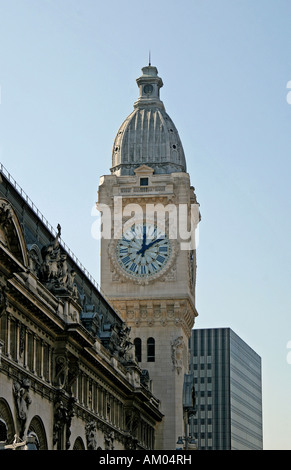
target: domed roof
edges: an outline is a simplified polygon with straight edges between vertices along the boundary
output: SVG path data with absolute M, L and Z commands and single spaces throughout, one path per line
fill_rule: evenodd
M 166 112 L 163 103 L 160 99 L 159 95 L 159 91 L 163 84 L 162 80 L 158 75 L 157 68 L 150 65 L 142 69 L 143 75 L 136 80 L 140 91 L 140 96 L 134 104 L 134 110 L 121 125 L 115 138 L 112 151 L 112 160 L 111 173 L 118 175 L 134 175 L 134 169 L 143 164 L 147 165 L 153 168 L 156 174 L 168 174 L 174 172 L 186 172 L 186 164 L 185 157 L 181 141 L 177 130 L 172 120 Z

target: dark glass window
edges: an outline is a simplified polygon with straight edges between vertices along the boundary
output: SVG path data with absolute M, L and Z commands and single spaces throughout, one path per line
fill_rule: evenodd
M 148 338 L 147 343 L 147 361 L 150 362 L 155 362 L 155 342 L 154 338 L 150 337 L 152 338 Z
M 135 338 L 134 342 L 135 350 L 135 357 L 137 361 L 137 362 L 141 362 L 142 358 L 142 353 L 141 348 L 142 350 L 141 345 L 142 345 L 141 340 L 140 338 Z
M 148 186 L 148 178 L 146 177 L 142 177 L 144 178 L 140 178 L 140 186 Z

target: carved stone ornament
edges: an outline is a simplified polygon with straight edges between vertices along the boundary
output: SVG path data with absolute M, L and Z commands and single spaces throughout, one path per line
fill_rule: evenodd
M 20 428 L 19 437 L 22 439 L 24 435 L 27 418 L 28 408 L 32 401 L 29 394 L 29 390 L 31 385 L 29 378 L 24 378 L 19 381 L 15 380 L 13 383 L 13 394 L 15 402 L 17 413 L 17 417 L 19 422 Z
M 62 450 L 61 448 L 62 442 L 62 438 L 65 438 L 65 447 L 67 451 L 70 448 L 71 422 L 74 415 L 74 409 L 75 399 L 71 397 L 67 399 L 59 393 L 58 393 L 55 400 L 54 407 L 54 415 L 53 438 L 53 445 L 58 445 L 58 450 Z
M 184 345 L 183 336 L 178 336 L 171 344 L 171 354 L 172 358 L 173 370 L 177 369 L 176 370 L 178 374 L 181 372 L 183 366 L 184 352 Z
M 112 238 L 109 243 L 108 248 L 108 254 L 109 256 L 112 275 L 112 280 L 119 282 L 127 282 L 129 281 L 139 285 L 147 285 L 153 283 L 158 280 L 161 281 L 172 281 L 176 279 L 176 275 L 175 264 L 178 252 L 178 244 L 177 240 L 169 238 L 169 242 L 171 247 L 171 253 L 170 258 L 164 267 L 157 273 L 147 277 L 140 277 L 131 275 L 127 272 L 121 267 L 117 258 L 117 245 L 121 237 L 123 232 L 121 229 L 116 238 Z M 124 230 L 130 227 L 133 223 L 129 224 L 128 226 L 126 223 L 123 229 Z M 137 220 L 133 222 L 138 224 L 144 222 Z M 147 220 L 147 222 L 155 224 L 153 220 L 153 222 Z
M 73 270 L 69 270 L 67 262 L 67 256 L 61 249 L 59 241 L 61 233 L 61 228 L 58 224 L 58 232 L 53 242 L 43 247 L 41 251 L 42 257 L 42 264 L 40 270 L 40 278 L 47 288 L 57 296 L 68 295 L 77 300 L 79 296 L 75 280 L 76 272 Z
M 55 385 L 59 388 L 57 389 L 62 389 L 66 388 L 67 384 L 69 367 L 68 360 L 66 356 L 64 355 L 58 355 L 55 360 L 55 381 L 54 379 Z
M 27 246 L 28 252 L 29 267 L 32 272 L 38 277 L 39 277 L 40 271 L 41 270 L 43 261 L 41 251 L 39 247 L 35 244 L 31 244 Z
M 90 450 L 97 450 L 97 425 L 95 421 L 91 421 L 86 424 L 85 429 L 86 438 L 87 444 L 87 449 Z
M 121 324 L 117 322 L 112 323 L 107 323 L 103 324 L 102 328 L 99 335 L 102 343 L 111 353 L 112 355 L 117 357 L 121 362 L 131 362 L 133 355 L 131 352 L 133 345 L 129 337 L 131 329 L 124 323 Z
M 11 207 L 9 203 L 5 201 L 2 201 L 0 205 L 0 241 L 3 245 L 7 246 L 7 242 L 6 229 L 12 219 L 12 212 Z
M 150 378 L 148 370 L 144 369 L 142 371 L 140 380 L 142 385 L 147 388 L 149 388 L 150 382 Z
M 105 450 L 114 450 L 114 432 L 112 431 L 105 431 L 104 436 Z

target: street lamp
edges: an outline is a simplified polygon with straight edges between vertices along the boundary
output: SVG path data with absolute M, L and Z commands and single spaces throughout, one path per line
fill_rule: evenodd
M 197 450 L 197 446 L 196 441 L 192 436 L 186 437 L 179 436 L 176 444 L 179 446 L 181 445 L 184 447 L 179 447 L 175 450 Z
M 189 450 L 197 450 L 197 445 L 195 440 L 193 436 L 193 424 L 191 419 L 196 413 L 196 401 L 195 394 L 194 375 L 192 372 L 184 375 L 183 396 L 183 409 L 184 429 L 185 437 L 179 436 L 178 438 L 177 445 L 183 445 L 182 449 Z M 190 424 L 190 432 L 188 432 L 188 427 Z

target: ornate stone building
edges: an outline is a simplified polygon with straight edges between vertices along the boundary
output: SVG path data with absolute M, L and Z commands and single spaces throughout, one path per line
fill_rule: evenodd
M 131 329 L 131 338 L 135 345 L 136 358 L 142 370 L 147 371 L 155 395 L 159 397 L 164 418 L 157 429 L 157 449 L 175 449 L 178 437 L 184 435 L 185 413 L 183 406 L 183 395 L 184 377 L 188 375 L 188 343 L 197 313 L 195 306 L 196 254 L 195 229 L 200 219 L 199 208 L 186 166 L 185 156 L 179 135 L 160 98 L 160 88 L 164 85 L 155 66 L 148 65 L 142 69 L 142 74 L 137 80 L 140 96 L 134 104 L 134 110 L 125 120 L 117 132 L 112 151 L 111 174 L 100 177 L 98 208 L 102 213 L 103 230 L 101 244 L 101 287 L 110 297 L 111 302 Z
M 0 202 L 0 440 L 2 448 L 15 448 L 22 442 L 32 440 L 38 449 L 58 450 L 73 449 L 153 449 L 155 445 L 155 428 L 163 417 L 158 400 L 151 392 L 147 376 L 134 358 L 129 327 L 100 292 L 95 283 L 61 239 L 61 227 L 54 231 L 5 169 L 1 165 Z

